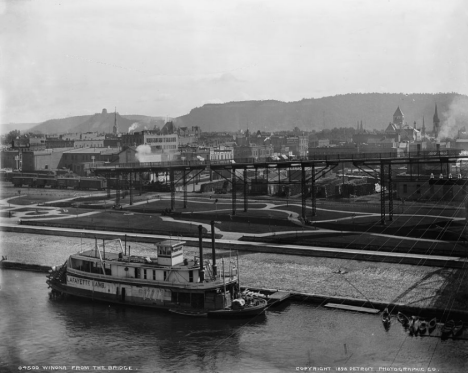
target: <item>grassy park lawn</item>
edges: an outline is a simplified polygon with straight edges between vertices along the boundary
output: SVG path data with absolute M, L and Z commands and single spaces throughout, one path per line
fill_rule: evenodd
M 315 231 L 317 232 L 304 233 L 299 229 L 296 233 L 284 234 L 280 233 L 274 236 L 256 238 L 251 235 L 241 238 L 242 241 L 259 241 L 268 243 L 293 244 L 311 246 L 333 247 L 388 252 L 400 252 L 418 254 L 422 254 L 453 255 L 458 256 L 466 251 L 466 243 L 437 242 L 399 239 L 395 237 L 384 237 L 370 234 Z
M 120 211 L 112 210 L 111 206 L 115 203 L 115 195 L 109 199 L 106 192 L 21 188 L 21 197 L 12 199 L 11 204 L 24 206 L 20 211 L 32 211 L 24 219 L 37 219 L 46 213 L 35 214 L 37 208 L 30 205 L 41 204 L 61 199 L 74 198 L 81 206 L 79 208 L 58 204 L 64 217 L 71 215 L 78 216 L 68 219 L 52 219 L 43 221 L 44 225 L 55 225 L 72 226 L 129 230 L 140 230 L 162 234 L 192 234 L 197 223 L 208 223 L 212 220 L 221 221 L 220 230 L 227 232 L 244 232 L 248 234 L 292 231 L 313 230 L 310 226 L 303 227 L 288 219 L 293 212 L 300 215 L 302 211 L 299 199 L 279 200 L 274 198 L 262 197 L 249 200 L 247 213 L 243 211 L 244 201 L 242 195 L 237 195 L 236 215 L 232 216 L 231 196 L 210 196 L 189 193 L 187 208 L 183 208 L 182 193 L 176 193 L 175 211 L 167 216 L 183 223 L 165 222 L 160 218 L 161 212 L 171 207 L 170 193 L 133 193 L 133 202 L 142 204 L 126 206 Z M 350 244 L 349 237 L 341 238 L 341 231 L 353 231 L 365 238 L 355 238 L 360 246 L 364 239 L 363 245 L 381 246 L 373 237 L 365 234 L 369 232 L 408 237 L 458 241 L 464 237 L 464 221 L 451 221 L 450 217 L 464 215 L 464 209 L 458 209 L 452 206 L 445 206 L 406 202 L 404 207 L 426 216 L 399 215 L 399 210 L 403 205 L 395 206 L 395 214 L 392 222 L 387 220 L 385 225 L 380 225 L 380 210 L 374 216 L 353 215 L 351 208 L 359 211 L 364 203 L 349 203 L 332 200 L 319 200 L 317 204 L 317 216 L 310 219 L 315 227 L 333 230 L 339 233 L 320 237 L 321 246 Z M 1 191 L 2 197 L 17 196 L 18 189 L 10 186 Z M 92 211 L 100 213 L 95 215 L 80 217 L 77 215 Z M 121 199 L 121 204 L 125 205 L 129 203 L 129 195 Z M 315 236 L 303 244 L 313 244 L 319 237 Z M 277 205 L 271 209 L 265 209 L 267 203 Z M 131 211 L 135 215 L 124 215 Z M 373 202 L 372 207 L 380 207 Z M 418 242 L 417 246 L 426 247 Z M 311 211 L 308 205 L 307 214 Z M 98 210 L 104 206 L 106 210 Z M 288 238 L 294 241 L 293 237 Z
M 465 217 L 465 209 L 459 206 L 454 206 L 435 204 L 428 202 L 424 203 L 416 202 L 406 202 L 403 204 L 399 201 L 394 201 L 394 214 L 419 215 L 431 215 L 445 217 Z M 316 207 L 319 215 L 326 210 L 336 211 L 336 214 L 344 215 L 355 212 L 358 213 L 380 214 L 381 210 L 380 202 L 370 204 L 359 202 L 351 202 L 347 199 L 341 200 L 317 200 Z M 302 212 L 301 199 L 297 200 L 290 200 L 287 202 L 278 203 L 276 209 L 286 209 L 301 214 Z M 308 213 L 311 211 L 311 201 L 309 197 L 306 204 Z M 388 201 L 386 201 L 386 213 L 388 216 Z
M 251 205 L 246 213 L 239 205 L 234 216 L 232 214 L 232 209 L 212 210 L 208 211 L 210 216 L 221 216 L 229 218 L 234 217 L 232 218 L 245 219 L 254 218 L 261 219 L 265 219 L 268 225 L 268 220 L 276 220 L 287 221 L 289 216 L 288 212 L 279 211 L 275 210 L 262 210 L 254 209 Z M 198 213 L 193 213 L 193 217 L 194 216 L 199 215 L 203 215 L 203 211 Z M 188 215 L 192 216 L 191 212 L 181 214 L 183 215 Z
M 220 210 L 216 212 L 201 213 L 184 213 L 180 215 L 176 214 L 170 216 L 176 220 L 195 221 L 208 224 L 212 220 L 222 222 L 218 229 L 227 232 L 262 233 L 292 231 L 302 228 L 292 221 L 288 219 L 288 213 L 272 210 L 258 210 L 250 209 L 246 212 L 240 211 L 236 211 L 236 215 L 231 215 L 233 211 L 229 210 Z
M 395 216 L 393 221 L 386 220 L 386 225 L 381 225 L 380 216 L 361 216 L 354 218 L 341 220 L 322 222 L 314 222 L 314 226 L 322 228 L 340 231 L 349 231 L 370 232 L 407 237 L 420 238 L 440 239 L 444 240 L 457 241 L 463 237 L 460 232 L 455 232 L 450 229 L 450 225 L 464 224 L 464 222 L 459 223 L 455 223 L 450 219 L 442 217 L 422 216 Z M 443 228 L 449 224 L 448 229 Z
M 10 205 L 16 205 L 25 206 L 37 204 L 44 203 L 48 202 L 54 199 L 69 198 L 73 198 L 73 193 L 67 194 L 62 194 L 54 195 L 49 192 L 47 193 L 40 193 L 32 194 L 26 195 L 28 194 L 21 195 L 17 198 L 9 199 Z
M 337 211 L 332 211 L 317 209 L 317 215 L 313 219 L 314 221 L 323 220 L 337 219 L 347 217 L 352 217 L 354 213 Z M 291 205 L 287 206 L 283 204 L 282 206 L 274 207 L 271 211 L 278 210 L 288 211 L 296 213 L 300 216 L 302 215 L 302 207 L 297 205 Z M 311 207 L 307 206 L 306 212 L 306 216 L 309 217 L 311 213 Z
M 207 198 L 193 201 L 192 198 L 188 200 L 186 209 L 184 207 L 183 200 L 176 198 L 175 201 L 175 212 L 192 212 L 211 211 L 231 209 L 232 205 L 230 201 L 220 201 L 215 204 L 214 201 Z M 153 201 L 137 205 L 127 206 L 124 208 L 127 210 L 143 212 L 148 211 L 160 211 L 171 208 L 171 201 L 167 197 L 158 201 Z M 262 203 L 249 204 L 249 207 L 258 209 L 266 207 L 266 204 Z M 128 200 L 122 200 L 121 203 L 128 203 Z M 238 202 L 237 206 L 239 207 L 240 203 Z
M 232 221 L 227 216 L 218 215 L 217 217 L 213 216 L 211 218 L 208 216 L 202 218 L 196 214 L 184 217 L 184 215 L 175 217 L 173 218 L 179 221 L 193 221 L 206 224 L 209 224 L 211 220 L 218 221 L 217 227 L 222 231 L 227 232 L 239 232 L 252 234 L 259 233 L 267 233 L 291 231 L 296 230 L 298 226 L 292 222 L 287 222 L 288 225 L 280 225 L 272 220 L 270 225 L 266 224 L 260 224 L 255 222 L 255 219 L 235 216 Z
M 150 234 L 171 234 L 175 236 L 182 235 L 198 235 L 198 226 L 188 223 L 187 224 L 181 223 L 165 222 L 158 215 L 136 214 L 130 214 L 120 211 L 104 211 L 96 214 L 85 216 L 79 216 L 67 219 L 57 220 L 52 220 L 44 221 L 44 225 L 66 227 L 89 229 L 105 229 L 126 231 L 130 232 L 134 231 L 143 232 Z M 207 233 L 205 228 L 203 233 Z

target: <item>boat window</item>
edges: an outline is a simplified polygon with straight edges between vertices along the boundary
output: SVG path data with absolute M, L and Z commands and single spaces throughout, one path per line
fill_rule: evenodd
M 153 280 L 156 280 L 156 272 L 157 271 L 153 270 Z
M 167 272 L 165 271 L 163 271 L 164 277 L 164 281 L 166 281 L 167 277 Z
M 79 268 L 82 271 L 87 272 L 91 272 L 91 262 L 87 261 L 83 261 Z
M 102 274 L 103 271 L 102 270 L 101 264 L 98 262 L 89 262 L 89 272 L 98 274 Z
M 140 270 L 139 268 L 135 268 L 135 278 L 140 278 Z
M 189 271 L 189 282 L 193 282 L 193 271 Z
M 105 274 L 110 276 L 111 274 L 111 267 L 110 265 L 106 265 L 106 263 L 103 263 L 103 267 L 104 267 Z
M 145 268 L 143 271 L 144 279 L 147 279 L 147 271 Z

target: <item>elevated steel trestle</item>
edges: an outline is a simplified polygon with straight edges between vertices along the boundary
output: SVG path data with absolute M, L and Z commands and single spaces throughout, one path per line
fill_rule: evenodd
M 291 192 L 291 187 L 296 184 L 300 185 L 301 201 L 301 217 L 305 223 L 309 217 L 316 217 L 316 181 L 325 176 L 340 164 L 351 163 L 366 173 L 370 175 L 367 169 L 372 169 L 379 179 L 380 183 L 381 215 L 381 224 L 385 224 L 387 215 L 386 204 L 388 197 L 388 220 L 393 221 L 394 208 L 393 204 L 394 192 L 392 173 L 392 166 L 402 164 L 416 164 L 419 170 L 419 163 L 440 163 L 442 172 L 445 164 L 448 173 L 450 163 L 455 163 L 461 158 L 467 159 L 468 155 L 460 155 L 458 150 L 447 150 L 443 151 L 411 153 L 404 157 L 394 157 L 389 154 L 367 155 L 357 154 L 350 156 L 341 155 L 331 156 L 315 156 L 315 159 L 307 159 L 283 161 L 256 162 L 251 159 L 243 161 L 234 162 L 230 160 L 213 162 L 203 161 L 119 164 L 114 166 L 95 167 L 91 169 L 95 175 L 104 176 L 107 180 L 107 197 L 110 198 L 112 186 L 116 191 L 115 204 L 121 204 L 121 190 L 128 190 L 129 196 L 129 203 L 133 204 L 133 190 L 138 181 L 140 193 L 143 189 L 143 181 L 148 179 L 144 174 L 156 175 L 157 183 L 161 174 L 169 189 L 171 198 L 170 207 L 172 211 L 176 209 L 175 198 L 177 185 L 182 186 L 183 198 L 183 208 L 187 208 L 188 203 L 187 190 L 189 182 L 198 182 L 201 172 L 209 171 L 209 180 L 213 181 L 213 175 L 217 174 L 231 185 L 232 215 L 236 215 L 237 192 L 242 191 L 243 197 L 244 212 L 248 211 L 249 206 L 248 199 L 253 193 L 252 182 L 258 189 L 263 182 L 264 188 L 262 193 L 270 194 L 270 185 L 277 185 L 276 190 L 288 199 Z M 307 203 L 309 192 L 311 199 L 311 213 L 307 215 Z M 110 179 L 115 180 L 115 184 L 111 186 Z M 242 183 L 242 187 L 238 188 L 238 183 Z M 412 172 L 412 167 L 410 167 L 410 177 Z

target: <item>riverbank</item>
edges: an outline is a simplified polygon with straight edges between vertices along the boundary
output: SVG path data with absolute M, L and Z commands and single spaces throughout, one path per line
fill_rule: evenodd
M 370 249 L 335 248 L 326 246 L 308 246 L 276 243 L 272 243 L 267 245 L 263 242 L 231 239 L 217 239 L 216 243 L 217 249 L 267 253 L 322 257 L 381 262 L 390 263 L 407 264 L 461 269 L 468 268 L 468 261 L 465 257 L 449 256 L 442 256 L 431 252 L 430 254 L 390 252 Z M 10 232 L 72 237 L 102 239 L 120 239 L 126 242 L 139 242 L 152 243 L 158 240 L 172 239 L 181 239 L 185 241 L 187 246 L 199 247 L 199 241 L 198 237 L 149 234 L 130 234 L 123 232 L 89 229 L 66 228 L 45 226 L 41 227 L 25 225 L 0 224 L 0 230 Z M 202 242 L 204 247 L 211 248 L 211 239 L 204 238 Z
M 468 308 L 468 285 L 466 269 L 446 268 L 395 263 L 365 262 L 334 258 L 314 257 L 241 251 L 239 255 L 240 275 L 241 285 L 250 288 L 283 290 L 296 294 L 298 298 L 306 297 L 320 303 L 325 299 L 339 303 L 343 302 L 362 306 L 370 303 L 384 308 L 389 306 L 411 310 L 416 314 L 424 314 L 434 311 L 440 319 L 455 314 L 463 316 Z M 2 247 L 2 255 L 7 256 L 9 260 L 28 264 L 48 266 L 62 264 L 70 254 L 78 252 L 82 246 L 93 247 L 95 239 L 46 236 L 24 233 L 0 232 Z M 132 242 L 132 251 L 136 254 L 153 248 L 145 242 L 142 248 Z M 187 247 L 184 254 L 188 257 L 198 255 L 198 248 Z M 225 251 L 220 255 L 228 256 L 230 251 Z
M 314 294 L 291 291 L 288 299 L 303 302 L 316 304 L 321 306 L 330 303 L 336 303 L 342 305 L 361 307 L 382 310 L 387 307 L 391 313 L 402 312 L 411 315 L 417 315 L 429 319 L 436 317 L 440 319 L 442 315 L 447 314 L 447 310 L 439 308 L 425 308 L 412 306 L 407 304 L 397 303 L 388 303 L 374 300 L 344 297 L 331 296 L 322 294 Z M 51 270 L 51 266 L 48 266 L 3 260 L 0 263 L 0 269 L 5 269 L 20 270 L 47 273 Z M 450 317 L 454 319 L 461 319 L 468 323 L 468 311 L 458 310 L 451 309 L 450 312 Z M 249 286 L 242 286 L 241 288 L 269 294 L 270 294 L 282 289 L 260 288 L 253 288 Z M 461 339 L 468 339 L 468 331 L 458 338 Z

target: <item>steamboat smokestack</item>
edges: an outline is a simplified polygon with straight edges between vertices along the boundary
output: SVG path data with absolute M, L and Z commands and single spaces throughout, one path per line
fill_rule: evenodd
M 204 282 L 204 275 L 203 256 L 203 250 L 202 233 L 202 229 L 203 229 L 202 225 L 200 225 L 198 226 L 199 232 L 199 247 L 200 265 L 200 272 L 199 276 L 200 278 L 200 282 Z
M 213 271 L 213 275 L 216 279 L 217 271 L 216 259 L 215 246 L 215 228 L 214 226 L 215 222 L 213 221 L 211 221 L 211 231 L 212 245 L 212 249 Z

